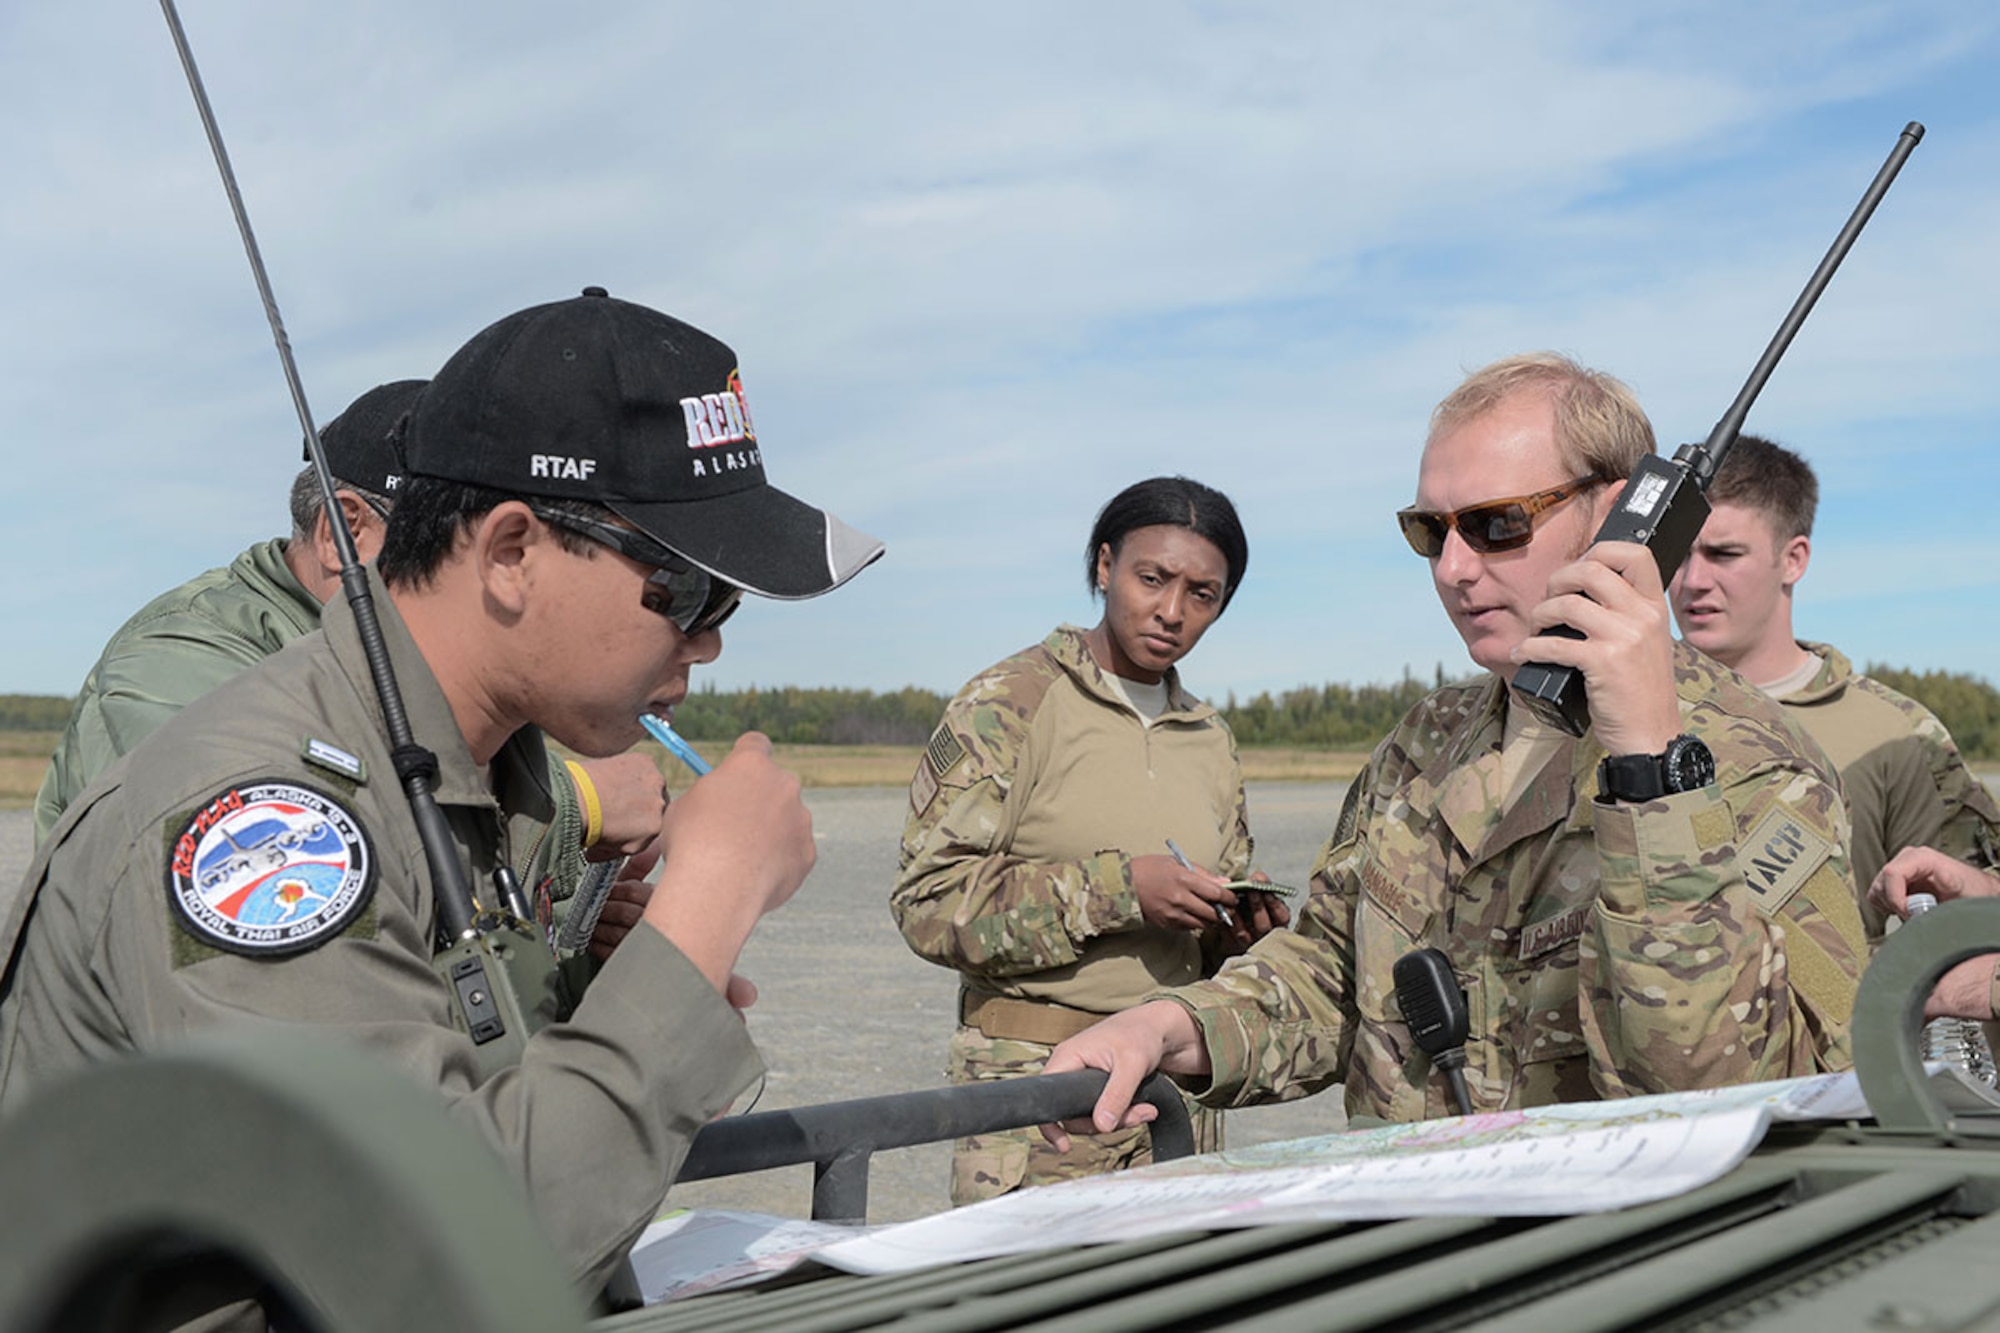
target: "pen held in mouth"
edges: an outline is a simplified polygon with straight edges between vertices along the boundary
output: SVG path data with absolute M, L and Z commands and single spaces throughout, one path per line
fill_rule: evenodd
M 651 714 L 642 714 L 639 719 L 643 727 L 670 752 L 698 776 L 707 775 L 713 767 L 663 719 Z

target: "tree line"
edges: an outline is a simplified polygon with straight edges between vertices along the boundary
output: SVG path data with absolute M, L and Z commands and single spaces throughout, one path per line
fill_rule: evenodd
M 689 737 L 709 741 L 729 739 L 748 730 L 759 730 L 781 743 L 913 745 L 924 743 L 941 716 L 950 696 L 914 687 L 882 694 L 859 690 L 789 687 L 725 691 L 706 686 L 691 692 L 675 713 L 675 728 Z M 1407 676 L 1394 685 L 1300 687 L 1274 697 L 1266 692 L 1240 704 L 1233 694 L 1219 708 L 1243 745 L 1348 748 L 1370 748 L 1434 685 Z
M 2000 758 L 2000 691 L 1982 678 L 1969 674 L 1940 671 L 1916 672 L 1912 670 L 1869 664 L 1864 673 L 1925 705 L 1945 724 L 1964 757 L 1981 761 Z
M 676 727 L 689 736 L 710 741 L 729 740 L 747 730 L 760 730 L 782 743 L 913 745 L 923 743 L 941 715 L 950 696 L 913 687 L 881 695 L 868 691 L 790 687 L 720 691 L 708 686 L 692 692 L 676 712 Z M 1389 733 L 1416 702 L 1448 679 L 1441 664 L 1427 681 L 1407 671 L 1400 680 L 1387 684 L 1301 686 L 1276 694 L 1266 692 L 1242 701 L 1232 693 L 1218 707 L 1243 746 L 1277 747 L 1369 748 Z M 1923 672 L 1871 665 L 1866 673 L 1921 702 L 1940 717 L 1969 760 L 2000 760 L 2000 689 L 1975 675 L 1938 671 Z
M 747 730 L 761 730 L 780 743 L 844 745 L 921 745 L 939 720 L 950 696 L 911 686 L 893 692 L 788 686 L 722 691 L 710 686 L 692 692 L 676 712 L 676 727 L 691 739 L 725 742 Z M 1259 747 L 1369 748 L 1389 733 L 1411 706 L 1447 678 L 1440 665 L 1428 681 L 1408 673 L 1391 684 L 1301 686 L 1275 695 L 1265 692 L 1241 702 L 1231 693 L 1219 707 L 1241 745 Z M 1969 673 L 1907 670 L 1870 664 L 1867 674 L 1923 703 L 1943 721 L 1967 758 L 1980 761 L 2000 760 L 2000 688 Z M 57 731 L 65 725 L 70 701 L 59 696 L 0 695 L 0 731 Z
M 72 700 L 67 697 L 11 694 L 0 696 L 0 731 L 59 731 L 65 726 Z

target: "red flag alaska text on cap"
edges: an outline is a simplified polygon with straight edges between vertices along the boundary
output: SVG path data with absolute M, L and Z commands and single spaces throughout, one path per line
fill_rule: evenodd
M 679 320 L 590 287 L 578 298 L 537 306 L 507 316 L 476 335 L 445 364 L 422 397 L 403 442 L 409 472 L 525 495 L 582 499 L 602 504 L 688 560 L 758 596 L 793 599 L 813 597 L 839 586 L 883 553 L 883 544 L 771 485 L 733 351 L 719 340 Z

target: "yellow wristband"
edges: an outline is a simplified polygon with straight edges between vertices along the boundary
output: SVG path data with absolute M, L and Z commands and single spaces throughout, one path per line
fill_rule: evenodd
M 603 830 L 603 813 L 600 799 L 592 781 L 586 771 L 576 761 L 564 761 L 575 787 L 586 819 L 586 828 L 582 846 L 587 849 L 597 844 Z

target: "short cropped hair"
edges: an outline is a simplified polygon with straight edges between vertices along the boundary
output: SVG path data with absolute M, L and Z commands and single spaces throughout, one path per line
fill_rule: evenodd
M 324 499 L 315 467 L 307 465 L 295 478 L 290 491 L 289 506 L 295 541 L 310 541 L 324 509 Z M 391 498 L 336 477 L 334 481 L 337 490 L 350 492 L 362 498 L 379 512 L 386 513 L 394 506 Z
M 1569 357 L 1553 352 L 1535 352 L 1501 359 L 1474 372 L 1432 410 L 1429 439 L 1487 413 L 1512 396 L 1526 392 L 1545 392 L 1555 405 L 1554 437 L 1567 475 L 1615 481 L 1628 478 L 1644 456 L 1656 452 L 1656 441 L 1650 422 L 1630 389 L 1615 377 L 1587 368 Z
M 464 535 L 497 506 L 515 500 L 530 502 L 528 497 L 477 485 L 422 476 L 406 476 L 389 517 L 377 568 L 389 587 L 422 587 L 431 583 Z M 579 500 L 536 497 L 531 502 L 536 508 L 609 523 L 620 521 L 608 509 Z M 565 551 L 592 556 L 597 543 L 564 527 L 547 524 L 556 542 Z
M 1781 541 L 1811 535 L 1817 507 L 1818 483 L 1812 467 L 1798 454 L 1764 437 L 1741 433 L 1716 472 L 1706 495 L 1711 505 L 1728 503 L 1758 510 L 1769 516 Z
M 1099 590 L 1096 580 L 1099 549 L 1108 545 L 1115 560 L 1126 534 L 1148 526 L 1172 526 L 1186 529 L 1211 542 L 1225 558 L 1227 576 L 1220 609 L 1224 611 L 1247 570 L 1247 540 L 1234 506 L 1224 493 L 1183 476 L 1160 477 L 1133 483 L 1112 498 L 1099 512 L 1086 549 L 1086 582 L 1094 597 Z

